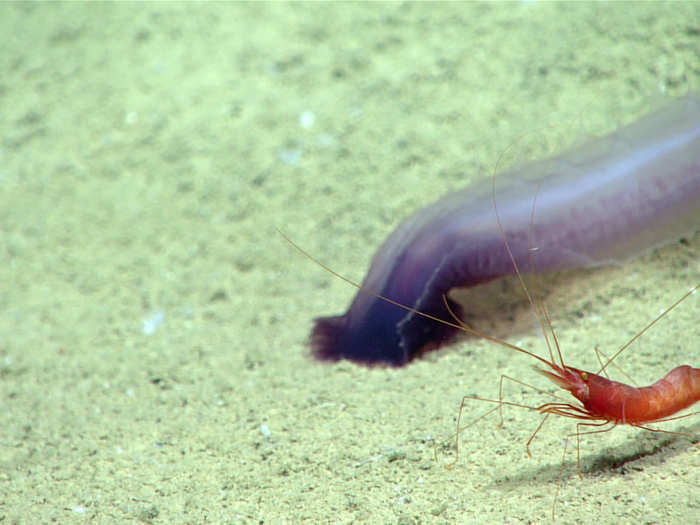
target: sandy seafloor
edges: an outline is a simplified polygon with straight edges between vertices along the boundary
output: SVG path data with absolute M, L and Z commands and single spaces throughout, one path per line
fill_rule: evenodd
M 360 280 L 376 248 L 404 216 L 446 193 L 519 162 L 557 152 L 585 136 L 607 133 L 673 97 L 700 90 L 700 9 L 697 3 L 576 5 L 524 2 L 509 4 L 3 4 L 0 9 L 0 513 L 1 523 L 548 523 L 566 434 L 573 421 L 550 421 L 535 440 L 530 460 L 524 446 L 540 419 L 529 411 L 508 410 L 502 430 L 494 417 L 479 422 L 462 435 L 460 462 L 449 470 L 455 448 L 448 442 L 435 463 L 432 446 L 451 434 L 462 394 L 497 397 L 499 375 L 506 373 L 545 388 L 552 388 L 530 368 L 533 361 L 484 340 L 465 340 L 401 369 L 366 368 L 349 363 L 320 364 L 311 360 L 306 343 L 313 317 L 343 312 L 355 291 L 294 251 L 275 231 L 277 226 L 334 269 Z M 577 477 L 575 453 L 567 454 L 557 512 L 561 523 L 689 523 L 700 514 L 700 419 L 696 416 L 663 427 L 695 435 L 694 440 L 624 428 L 582 442 L 583 481 Z M 547 300 L 569 364 L 596 370 L 595 346 L 614 350 L 700 279 L 700 235 L 617 266 L 546 281 Z M 640 385 L 654 381 L 678 364 L 700 364 L 697 295 L 688 300 L 621 357 L 618 364 Z M 540 352 L 544 349 L 528 310 L 517 302 L 501 309 L 498 284 L 491 291 L 493 305 L 474 319 L 475 326 Z M 507 399 L 532 404 L 544 401 L 538 393 L 511 386 Z M 473 402 L 464 415 L 469 420 L 489 408 Z

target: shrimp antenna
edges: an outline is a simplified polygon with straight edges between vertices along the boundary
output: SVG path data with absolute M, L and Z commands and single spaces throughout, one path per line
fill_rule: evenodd
M 624 351 L 634 342 L 659 321 L 667 315 L 688 297 L 696 292 L 700 287 L 700 283 L 693 287 L 679 299 L 655 318 L 633 337 L 611 356 L 605 363 L 597 373 L 599 375 Z
M 558 341 L 553 329 L 550 317 L 542 301 L 534 299 L 527 286 L 513 254 L 500 216 L 496 196 L 496 175 L 492 176 L 492 199 L 496 220 L 503 239 L 504 245 L 512 264 L 519 283 L 525 294 L 538 323 L 548 349 L 550 356 L 550 362 L 538 357 L 540 361 L 545 363 L 551 368 L 556 368 L 555 364 L 554 356 L 548 335 L 550 333 L 554 342 L 561 365 L 564 367 L 564 361 Z M 530 216 L 530 231 L 528 235 L 529 251 L 529 257 L 532 274 L 535 273 L 534 261 L 533 254 L 535 250 L 533 243 L 534 217 L 536 202 L 540 187 L 540 183 L 538 181 L 531 209 Z M 539 281 L 535 277 L 536 288 Z M 496 165 L 500 164 L 500 158 Z M 528 352 L 529 355 L 534 355 Z

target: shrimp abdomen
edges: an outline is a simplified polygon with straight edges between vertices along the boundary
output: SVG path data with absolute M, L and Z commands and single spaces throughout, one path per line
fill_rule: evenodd
M 657 421 L 673 415 L 700 400 L 700 369 L 684 365 L 673 369 L 664 377 L 652 385 L 645 387 L 637 388 L 591 374 L 589 381 L 589 399 L 584 404 L 587 410 L 594 416 L 620 424 L 642 424 Z
M 649 418 L 645 421 L 654 421 L 668 417 L 692 405 L 700 400 L 700 368 L 694 368 L 686 364 L 673 369 L 663 378 L 653 385 L 640 389 L 648 399 L 649 407 Z

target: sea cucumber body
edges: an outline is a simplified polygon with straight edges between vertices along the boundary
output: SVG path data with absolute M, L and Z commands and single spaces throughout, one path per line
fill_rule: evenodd
M 529 271 L 532 246 L 535 271 L 544 272 L 614 263 L 700 230 L 700 95 L 696 94 L 675 102 L 610 135 L 592 141 L 549 160 L 533 163 L 496 177 L 496 201 L 504 233 L 499 230 L 493 200 L 493 179 L 489 179 L 446 196 L 409 217 L 388 237 L 374 257 L 362 287 L 441 319 L 451 320 L 441 297 L 454 287 L 471 287 L 515 272 L 504 245 L 504 234 L 521 271 Z M 455 335 L 454 329 L 407 311 L 360 290 L 345 315 L 317 319 L 310 339 L 315 357 L 324 360 L 346 359 L 367 364 L 404 365 L 423 352 L 441 346 Z M 450 303 L 454 312 L 461 313 L 460 305 Z

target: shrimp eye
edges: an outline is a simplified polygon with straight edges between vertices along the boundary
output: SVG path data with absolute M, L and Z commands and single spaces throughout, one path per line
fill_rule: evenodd
M 585 381 L 589 380 L 588 379 L 588 373 L 584 372 L 581 373 L 581 378 Z

